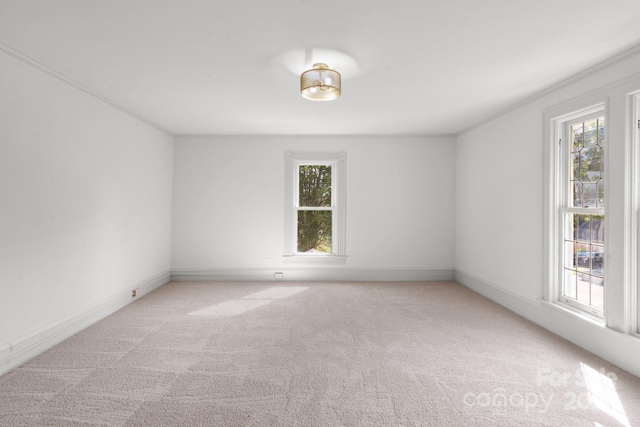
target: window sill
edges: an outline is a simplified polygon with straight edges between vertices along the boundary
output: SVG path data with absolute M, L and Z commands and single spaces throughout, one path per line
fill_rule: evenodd
M 587 312 L 581 310 L 559 301 L 553 302 L 548 301 L 544 300 L 540 300 L 543 305 L 553 309 L 576 317 L 600 327 L 606 327 L 604 319 L 591 314 Z
M 283 263 L 303 263 L 320 264 L 324 264 L 345 265 L 346 263 L 347 256 L 341 255 L 283 255 Z

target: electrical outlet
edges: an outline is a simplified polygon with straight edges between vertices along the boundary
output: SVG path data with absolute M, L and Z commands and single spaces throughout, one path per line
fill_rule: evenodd
M 132 292 L 132 297 L 137 297 L 137 294 L 138 290 L 136 289 L 135 288 Z
M 281 272 L 277 272 L 275 273 L 274 274 L 274 278 L 277 279 L 283 279 L 283 273 Z

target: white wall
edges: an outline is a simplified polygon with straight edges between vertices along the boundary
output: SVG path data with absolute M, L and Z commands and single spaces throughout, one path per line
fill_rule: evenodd
M 29 64 L 0 52 L 0 219 L 0 365 L 34 343 L 60 331 L 102 305 L 124 295 L 129 298 L 133 287 L 154 284 L 169 277 L 173 138 Z
M 455 143 L 453 137 L 343 137 L 243 136 L 219 137 L 178 137 L 175 144 L 172 273 L 181 277 L 211 275 L 217 277 L 224 273 L 246 278 L 247 274 L 262 280 L 272 278 L 275 271 L 285 271 L 285 278 L 307 279 L 322 278 L 348 279 L 367 278 L 394 279 L 423 278 L 432 274 L 452 275 L 454 254 L 454 216 Z M 318 276 L 318 266 L 287 266 L 282 263 L 284 231 L 284 152 L 289 151 L 346 151 L 347 215 L 346 236 L 347 266 L 329 267 L 332 276 Z
M 456 279 L 597 354 L 639 375 L 640 369 L 633 353 L 640 354 L 640 340 L 618 332 L 624 329 L 625 303 L 623 291 L 624 213 L 624 204 L 625 112 L 626 93 L 640 89 L 640 52 L 637 50 L 547 91 L 536 98 L 458 136 L 456 158 Z M 609 121 L 607 125 L 608 199 L 607 214 L 607 280 L 606 289 L 607 328 L 597 327 L 586 321 L 578 321 L 562 312 L 551 310 L 541 302 L 548 279 L 544 277 L 544 162 L 544 145 L 548 139 L 544 134 L 544 112 L 566 105 L 586 108 L 592 100 L 605 100 L 609 106 Z

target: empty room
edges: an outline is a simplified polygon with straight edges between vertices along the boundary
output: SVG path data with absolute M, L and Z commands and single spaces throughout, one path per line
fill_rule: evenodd
M 0 0 L 0 426 L 550 426 L 631 427 L 640 425 L 640 2 L 627 0 L 514 1 L 510 0 L 305 1 L 149 0 Z

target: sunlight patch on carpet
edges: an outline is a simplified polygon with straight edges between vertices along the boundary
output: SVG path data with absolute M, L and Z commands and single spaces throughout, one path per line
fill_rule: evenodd
M 232 316 L 244 313 L 259 307 L 264 306 L 274 301 L 295 295 L 308 289 L 308 287 L 298 287 L 278 286 L 248 295 L 240 299 L 229 300 L 194 312 L 189 313 L 190 315 L 207 316 Z
M 631 427 L 630 423 L 617 392 L 615 384 L 617 377 L 614 373 L 607 373 L 602 371 L 598 371 L 581 362 L 581 367 L 590 400 L 594 406 L 613 418 L 620 423 L 621 426 L 627 427 Z

